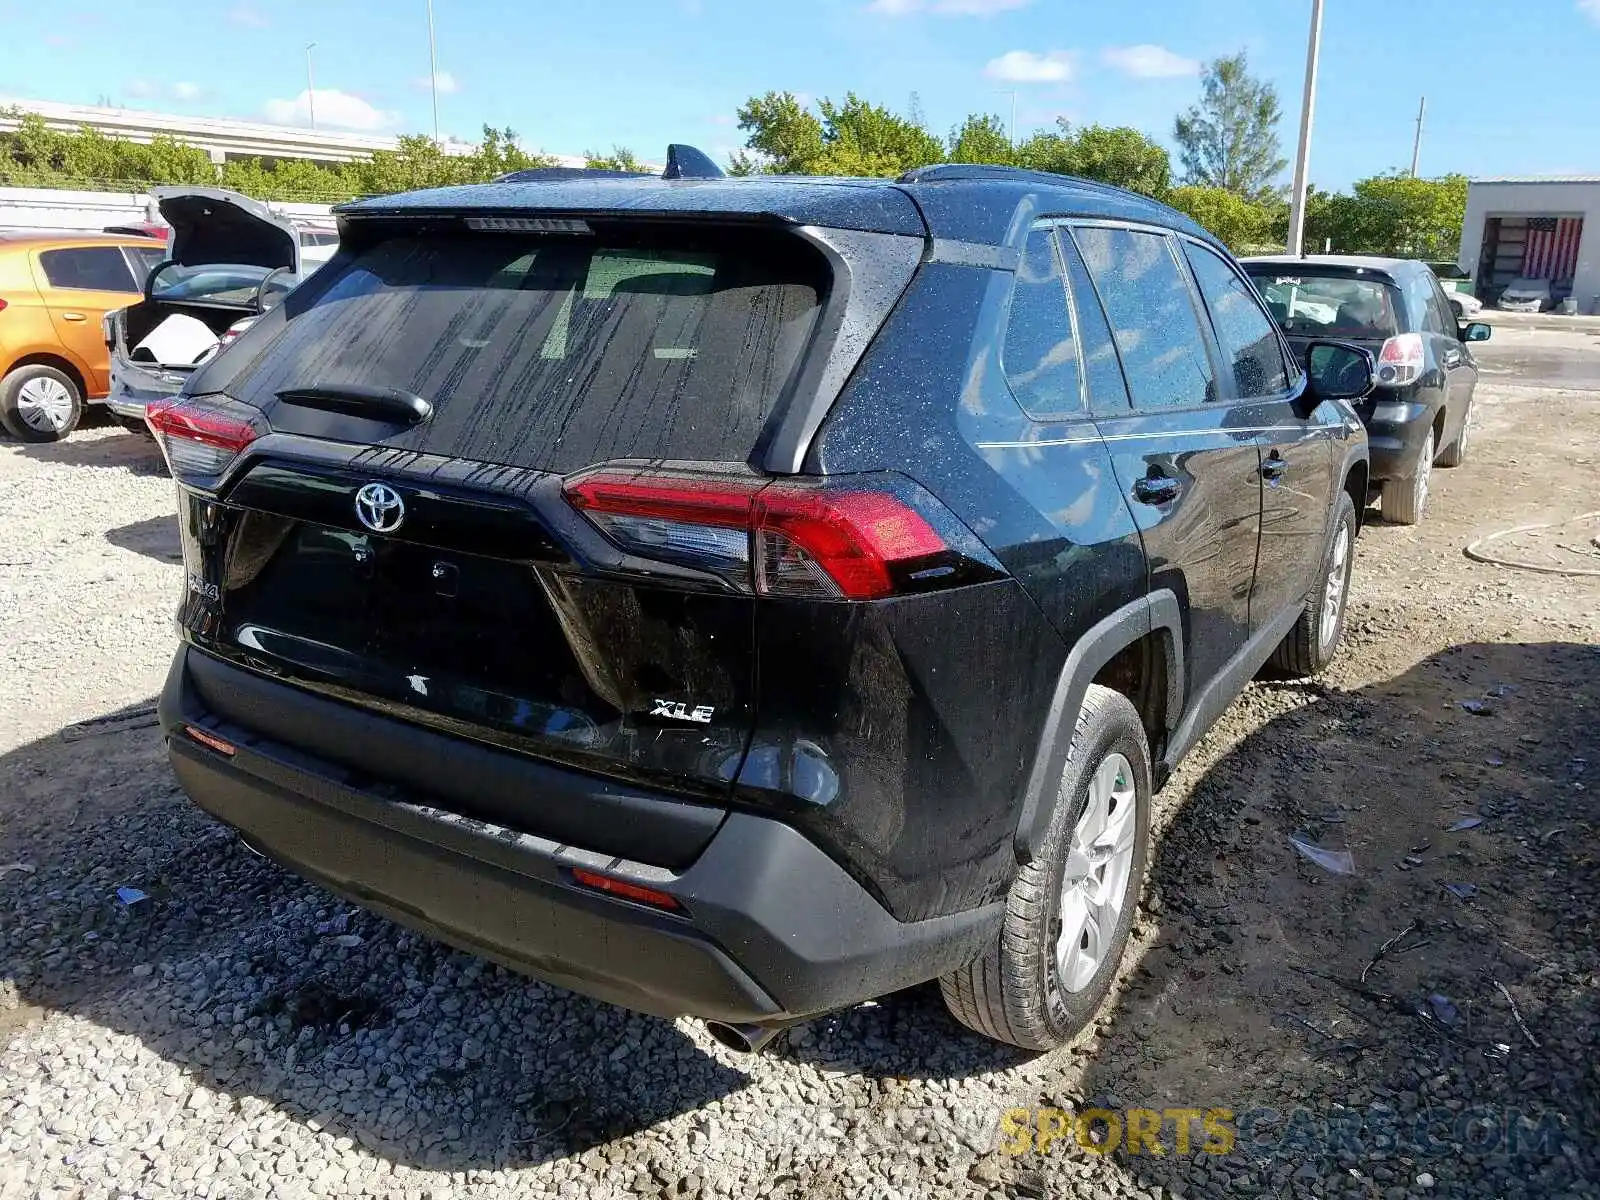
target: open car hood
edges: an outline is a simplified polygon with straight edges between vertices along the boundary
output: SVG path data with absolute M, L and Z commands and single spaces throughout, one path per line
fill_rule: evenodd
M 166 186 L 151 189 L 163 218 L 173 229 L 168 244 L 169 259 L 187 267 L 225 263 L 289 269 L 298 274 L 300 267 L 299 239 L 294 226 L 259 202 L 225 189 L 191 186 Z

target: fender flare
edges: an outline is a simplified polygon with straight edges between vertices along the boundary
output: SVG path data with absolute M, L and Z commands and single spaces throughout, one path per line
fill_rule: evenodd
M 1125 648 L 1155 631 L 1167 635 L 1160 639 L 1165 651 L 1167 692 L 1166 723 L 1169 731 L 1175 730 L 1182 716 L 1185 681 L 1181 611 L 1177 596 L 1169 589 L 1160 589 L 1123 606 L 1092 626 L 1072 647 L 1059 675 L 1024 792 L 1013 848 L 1020 863 L 1029 863 L 1040 855 L 1059 796 L 1059 783 L 1087 688 L 1105 664 Z
M 1371 472 L 1370 453 L 1364 441 L 1359 445 L 1347 449 L 1340 462 L 1333 480 L 1336 493 L 1344 491 L 1345 483 L 1353 468 L 1359 464 L 1365 469 L 1368 490 L 1371 488 Z M 1331 540 L 1338 507 L 1331 496 L 1325 526 L 1325 543 Z M 1355 501 L 1356 513 L 1356 526 L 1358 534 L 1363 529 L 1364 498 Z

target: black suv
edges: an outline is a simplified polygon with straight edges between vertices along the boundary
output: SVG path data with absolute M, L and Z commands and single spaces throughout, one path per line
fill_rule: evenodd
M 1323 256 L 1250 258 L 1243 262 L 1291 344 L 1302 356 L 1312 342 L 1333 338 L 1368 349 L 1377 359 L 1376 392 L 1356 409 L 1370 433 L 1371 481 L 1386 521 L 1409 525 L 1420 521 L 1428 499 L 1433 465 L 1456 467 L 1465 459 L 1470 435 L 1471 403 L 1479 371 L 1467 344 L 1488 340 L 1493 330 L 1484 323 L 1461 323 L 1432 269 L 1420 261 L 1327 254 Z
M 1092 1016 L 1115 975 L 1147 864 L 1151 792 L 1269 657 L 1296 674 L 1318 670 L 1338 644 L 1368 452 L 1348 398 L 1370 387 L 1370 355 L 1330 344 L 1302 374 L 1247 279 L 1212 237 L 1173 210 L 1123 191 L 1058 176 L 942 165 L 892 180 L 546 177 L 402 195 L 343 206 L 337 256 L 192 377 L 180 402 L 149 414 L 178 483 L 187 578 L 179 649 L 159 707 L 175 773 L 190 795 L 261 851 L 376 912 L 543 979 L 646 1013 L 702 1016 L 724 1042 L 750 1050 L 792 1022 L 938 977 L 959 1021 L 1023 1048 L 1057 1046 Z

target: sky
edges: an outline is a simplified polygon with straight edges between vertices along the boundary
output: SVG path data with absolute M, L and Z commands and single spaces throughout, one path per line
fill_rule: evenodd
M 942 134 L 975 110 L 1015 119 L 1019 138 L 1056 121 L 1132 125 L 1170 145 L 1173 117 L 1197 98 L 1201 63 L 1244 48 L 1254 71 L 1277 87 L 1285 114 L 1279 133 L 1288 159 L 1297 140 L 1311 0 L 825 0 L 520 0 L 434 0 L 440 134 L 475 139 L 483 124 L 513 128 L 528 147 L 568 155 L 626 145 L 648 161 L 661 161 L 668 141 L 688 141 L 722 159 L 743 143 L 734 115 L 746 98 L 774 89 L 837 99 L 849 90 L 903 112 L 915 96 L 929 126 Z M 317 124 L 380 133 L 432 132 L 426 0 L 143 0 L 139 5 L 96 0 L 0 0 L 0 95 L 301 124 L 307 123 L 306 43 L 312 40 Z M 1317 186 L 1344 189 L 1355 179 L 1409 165 L 1419 98 L 1427 96 L 1421 174 L 1600 173 L 1600 126 L 1587 90 L 1600 59 L 1600 0 L 1327 0 L 1310 174 Z

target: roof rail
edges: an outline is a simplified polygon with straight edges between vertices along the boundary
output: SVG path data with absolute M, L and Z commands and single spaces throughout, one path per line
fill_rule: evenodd
M 674 143 L 669 145 L 667 163 L 661 175 L 661 179 L 700 178 L 725 178 L 725 173 L 707 154 L 692 146 Z
M 897 181 L 901 183 L 918 183 L 991 179 L 1038 183 L 1044 185 L 1082 187 L 1140 199 L 1156 205 L 1161 203 L 1139 192 L 1084 177 L 999 165 L 946 163 L 918 167 L 904 173 Z

